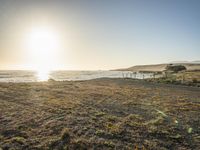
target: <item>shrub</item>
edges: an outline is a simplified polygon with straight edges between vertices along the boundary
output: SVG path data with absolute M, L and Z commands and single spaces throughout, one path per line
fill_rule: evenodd
M 167 65 L 166 68 L 167 71 L 177 72 L 181 71 L 186 70 L 186 67 L 182 65 L 175 65 L 169 64 L 171 65 Z
M 69 130 L 70 129 L 66 128 L 62 131 L 61 139 L 67 143 L 71 142 L 70 141 L 70 135 Z
M 198 83 L 198 80 L 195 78 L 193 78 L 192 81 L 194 83 Z

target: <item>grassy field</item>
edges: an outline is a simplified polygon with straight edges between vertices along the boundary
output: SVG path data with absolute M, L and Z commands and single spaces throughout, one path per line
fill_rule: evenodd
M 182 80 L 183 77 L 184 79 L 184 81 L 189 82 L 196 83 L 200 83 L 200 70 L 198 71 L 190 71 L 180 72 L 176 74 L 177 81 L 178 80 Z
M 70 82 L 54 82 L 28 83 L 0 83 L 0 149 L 133 149 L 137 150 L 141 149 L 156 150 L 172 149 L 181 150 L 191 149 L 196 150 L 200 149 L 200 88 L 177 85 L 171 85 L 147 82 L 139 80 L 127 79 L 98 79 L 97 80 Z
M 185 85 L 189 86 L 193 86 L 200 87 L 200 71 L 198 70 L 196 71 L 183 71 L 176 73 L 171 73 L 167 75 L 160 78 L 151 79 L 147 79 L 147 81 L 154 82 L 162 83 L 177 84 Z

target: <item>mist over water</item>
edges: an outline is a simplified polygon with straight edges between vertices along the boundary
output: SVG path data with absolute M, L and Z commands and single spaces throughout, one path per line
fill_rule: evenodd
M 48 73 L 50 74 L 41 74 L 44 76 L 40 76 L 40 73 L 39 73 L 35 71 L 14 71 L 11 70 L 7 71 L 0 71 L 0 82 L 33 82 L 46 81 L 49 79 L 52 79 L 58 81 L 70 81 L 87 80 L 101 78 L 135 78 L 139 79 L 148 78 L 152 78 L 152 74 L 150 73 L 144 73 L 146 74 L 138 73 L 134 75 L 133 77 L 132 72 L 128 71 L 52 71 Z M 44 77 L 45 75 L 45 79 Z

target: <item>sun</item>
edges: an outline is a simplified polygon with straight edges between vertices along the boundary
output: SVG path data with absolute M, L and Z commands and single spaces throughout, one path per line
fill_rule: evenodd
M 48 80 L 49 71 L 53 69 L 57 61 L 57 56 L 59 48 L 60 45 L 59 40 L 57 33 L 53 30 L 49 28 L 45 27 L 37 27 L 37 28 L 30 29 L 32 30 L 28 33 L 27 41 L 26 44 L 27 44 L 29 53 L 29 57 L 31 60 L 32 64 L 32 68 L 34 68 L 37 72 L 37 76 L 39 81 L 43 81 Z

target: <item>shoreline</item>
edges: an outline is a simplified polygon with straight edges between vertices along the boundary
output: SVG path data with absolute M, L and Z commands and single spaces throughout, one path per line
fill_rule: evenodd
M 153 79 L 155 80 L 149 79 L 144 79 L 128 78 L 114 78 L 104 77 L 102 78 L 91 79 L 81 80 L 66 80 L 58 81 L 50 79 L 46 81 L 41 81 L 25 82 L 0 82 L 0 84 L 31 84 L 48 83 L 53 82 L 57 83 L 74 82 L 79 82 L 96 81 L 102 81 L 109 80 L 113 81 L 117 80 L 122 81 L 129 81 L 134 82 L 132 81 L 143 83 L 147 85 L 149 84 L 161 86 L 166 86 L 167 88 L 167 86 L 171 87 L 175 86 L 179 87 L 192 88 L 196 89 L 195 88 L 199 89 L 200 87 L 200 86 L 198 86 L 190 84 L 178 83 L 162 82 L 156 81 L 159 79 Z

